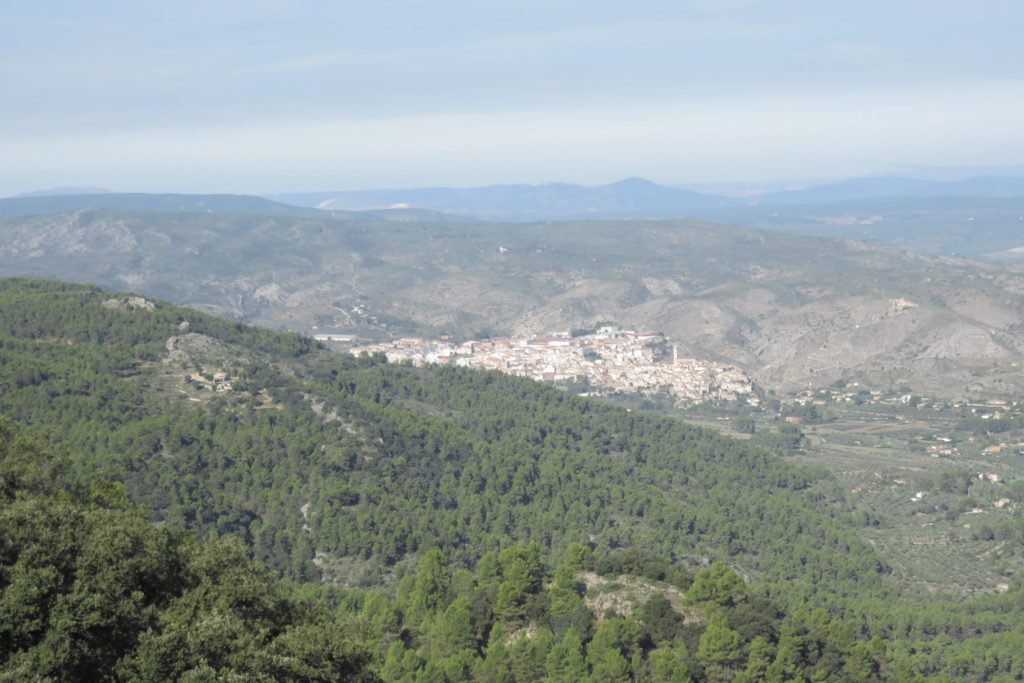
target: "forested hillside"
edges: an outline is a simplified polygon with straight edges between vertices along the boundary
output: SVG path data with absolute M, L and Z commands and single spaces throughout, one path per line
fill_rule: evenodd
M 238 535 L 252 545 L 258 558 L 297 578 L 316 578 L 316 557 L 326 573 L 365 564 L 364 583 L 378 583 L 393 566 L 429 547 L 439 547 L 466 566 L 511 540 L 533 540 L 557 558 L 569 543 L 587 539 L 599 548 L 640 547 L 676 560 L 685 556 L 734 557 L 749 575 L 775 582 L 796 582 L 810 590 L 824 579 L 848 592 L 877 581 L 885 566 L 810 486 L 818 475 L 740 442 L 666 418 L 636 414 L 579 398 L 525 379 L 444 367 L 416 368 L 315 350 L 313 342 L 295 335 L 278 335 L 161 304 L 141 305 L 88 287 L 8 280 L 0 290 L 3 359 L 0 410 L 13 420 L 53 428 L 55 437 L 74 452 L 76 477 L 99 475 L 122 481 L 131 496 L 154 509 L 162 521 L 203 532 Z M 225 370 L 233 379 L 230 390 L 218 390 L 201 376 Z
M 86 486 L 70 487 L 65 477 L 68 459 L 6 423 L 0 426 L 0 680 L 211 680 L 215 676 L 248 680 L 374 680 L 369 652 L 352 640 L 354 629 L 343 632 L 330 611 L 312 606 L 266 569 L 250 561 L 243 545 L 231 537 L 202 544 L 179 530 L 155 527 L 144 510 L 128 501 L 119 485 L 95 479 Z
M 573 544 L 553 577 L 544 568 L 537 543 L 514 545 L 482 557 L 474 572 L 453 568 L 439 550 L 429 550 L 401 583 L 393 600 L 378 593 L 296 586 L 282 582 L 248 559 L 238 539 L 209 539 L 203 544 L 180 531 L 152 526 L 143 510 L 129 502 L 118 485 L 95 479 L 86 486 L 71 486 L 65 477 L 67 459 L 8 425 L 0 426 L 0 680 L 196 680 L 323 681 L 420 680 L 551 681 L 628 680 L 756 679 L 807 674 L 858 680 L 875 679 L 887 664 L 884 642 L 857 643 L 854 629 L 823 614 L 791 616 L 773 602 L 750 595 L 741 578 L 720 563 L 692 577 L 647 554 L 626 552 L 598 558 L 584 546 Z M 630 579 L 626 597 L 621 584 L 601 580 L 593 571 L 642 573 L 644 579 Z M 595 597 L 607 605 L 598 621 L 594 619 Z
M 238 538 L 255 558 L 287 579 L 302 582 L 301 595 L 332 613 L 330 634 L 313 644 L 366 643 L 375 652 L 372 667 L 387 680 L 585 680 L 762 678 L 859 680 L 922 673 L 976 676 L 1023 671 L 1012 652 L 1021 639 L 1018 591 L 963 605 L 941 600 L 928 608 L 901 603 L 882 559 L 859 537 L 852 517 L 826 495 L 830 485 L 817 470 L 794 466 L 748 444 L 662 417 L 632 413 L 522 379 L 444 367 L 417 368 L 331 353 L 304 337 L 261 330 L 127 294 L 50 281 L 0 281 L 0 415 L 30 428 L 69 453 L 67 480 L 54 476 L 45 495 L 59 497 L 96 489 L 97 477 L 123 488 L 124 496 L 152 510 L 155 538 Z M 4 609 L 21 609 L 23 563 L 31 560 L 24 523 L 8 515 L 2 527 Z M 40 666 L 33 650 L 57 624 L 56 600 L 36 607 L 35 636 L 5 636 L 5 672 Z M 140 648 L 162 632 L 148 622 L 135 627 Z M 44 552 L 37 564 L 44 575 L 52 562 Z M 103 660 L 120 662 L 127 649 Z

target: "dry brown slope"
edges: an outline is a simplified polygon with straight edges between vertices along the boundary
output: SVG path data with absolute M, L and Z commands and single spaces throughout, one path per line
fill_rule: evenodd
M 177 215 L 85 210 L 52 216 L 0 218 L 0 274 L 71 278 L 139 292 L 280 328 L 382 334 L 447 331 L 464 337 L 482 333 L 526 333 L 586 326 L 601 319 L 666 333 L 680 344 L 681 352 L 739 363 L 767 388 L 779 390 L 826 385 L 838 378 L 867 374 L 892 382 L 906 382 L 919 391 L 950 394 L 1024 387 L 1017 364 L 1024 361 L 1024 276 L 1020 270 L 953 259 L 927 257 L 867 243 L 752 230 L 698 221 L 605 221 L 527 224 L 376 222 L 298 217 Z

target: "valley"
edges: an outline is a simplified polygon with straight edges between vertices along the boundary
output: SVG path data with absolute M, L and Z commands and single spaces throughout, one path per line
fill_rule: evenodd
M 860 379 L 883 385 L 910 384 L 918 393 L 948 397 L 974 392 L 1011 394 L 1024 388 L 1024 345 L 1024 273 L 1016 267 L 918 254 L 864 242 L 750 229 L 701 221 L 606 221 L 510 224 L 379 219 L 373 215 L 358 217 L 257 216 L 84 209 L 70 213 L 0 218 L 0 274 L 43 277 L 72 273 L 81 281 L 162 297 L 212 313 L 283 330 L 357 337 L 365 343 L 407 337 L 463 341 L 588 327 L 601 320 L 661 333 L 678 345 L 680 357 L 737 366 L 765 390 L 786 393 Z
M 566 624 L 575 624 L 583 651 L 600 652 L 602 622 L 626 629 L 659 605 L 677 645 L 622 645 L 635 672 L 651 672 L 660 660 L 699 679 L 719 665 L 699 648 L 723 609 L 728 627 L 747 638 L 736 657 L 758 659 L 758 633 L 778 667 L 788 646 L 783 626 L 748 626 L 755 603 L 819 644 L 799 656 L 805 676 L 841 677 L 854 658 L 881 679 L 901 671 L 950 672 L 958 652 L 981 668 L 975 648 L 1013 649 L 1011 627 L 1024 547 L 1023 441 L 1024 273 L 1013 266 L 923 255 L 865 242 L 743 228 L 696 220 L 496 224 L 434 216 L 204 213 L 84 208 L 65 213 L 1 217 L 0 273 L 49 277 L 64 271 L 113 290 L 36 280 L 4 280 L 0 409 L 7 420 L 51 431 L 53 446 L 71 451 L 71 481 L 113 480 L 164 529 L 240 540 L 255 559 L 351 616 L 359 601 L 390 614 L 372 596 L 387 596 L 400 611 L 369 630 L 368 661 L 396 680 L 443 664 L 458 678 L 482 678 L 500 657 L 536 662 L 557 637 L 576 649 Z M 579 601 L 548 613 L 546 587 L 499 600 L 490 557 L 514 576 L 533 542 L 534 578 L 571 563 Z M 748 596 L 713 609 L 690 595 L 716 566 L 730 568 Z M 462 609 L 469 600 L 473 637 L 459 654 L 434 647 L 445 610 Z M 430 609 L 410 592 L 417 576 L 449 573 L 446 596 Z M 801 616 L 817 608 L 854 640 L 826 638 Z M 500 640 L 520 654 L 487 654 Z

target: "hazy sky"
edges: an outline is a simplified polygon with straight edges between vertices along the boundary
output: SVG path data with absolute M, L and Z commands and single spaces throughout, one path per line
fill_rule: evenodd
M 378 0 L 357 2 L 2 2 L 0 8 L 0 196 L 58 186 L 99 186 L 125 191 L 268 193 L 384 187 L 560 181 L 598 184 L 636 175 L 669 184 L 771 178 L 835 178 L 921 165 L 1018 165 L 1024 163 L 1024 1 L 909 0 L 834 2 L 711 0 L 704 2 Z

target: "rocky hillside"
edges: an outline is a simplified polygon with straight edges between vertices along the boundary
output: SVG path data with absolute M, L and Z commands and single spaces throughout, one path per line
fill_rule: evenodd
M 605 221 L 517 224 L 355 220 L 351 218 L 150 213 L 89 209 L 42 216 L 0 217 L 0 275 L 70 278 L 142 293 L 280 329 L 379 337 L 405 334 L 473 336 L 536 332 L 586 326 L 602 319 L 664 333 L 680 344 L 680 353 L 726 360 L 744 367 L 764 388 L 784 391 L 867 375 L 927 393 L 1008 392 L 1024 386 L 1014 364 L 1024 362 L 1024 270 L 949 258 L 928 257 L 868 243 L 746 229 L 699 221 Z

